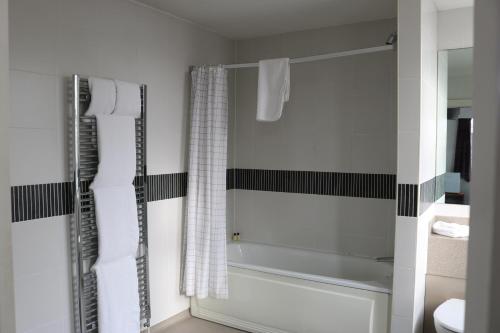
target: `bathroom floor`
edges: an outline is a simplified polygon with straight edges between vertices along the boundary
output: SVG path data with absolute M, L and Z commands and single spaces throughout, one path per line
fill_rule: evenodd
M 176 324 L 156 333 L 244 333 L 244 331 L 239 330 L 197 318 L 191 317 Z

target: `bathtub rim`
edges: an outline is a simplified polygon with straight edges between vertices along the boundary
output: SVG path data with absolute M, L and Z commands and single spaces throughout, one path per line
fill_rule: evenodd
M 294 271 L 269 267 L 267 266 L 257 265 L 232 261 L 228 259 L 227 263 L 228 266 L 271 274 L 295 278 L 303 280 L 329 284 L 363 290 L 387 294 L 392 296 L 392 286 L 373 285 L 369 283 L 371 281 L 353 280 L 333 277 L 322 275 L 313 274 Z M 371 258 L 362 257 L 347 255 L 328 253 L 316 251 L 266 244 L 244 241 L 230 241 L 227 245 L 235 246 L 248 244 L 253 245 L 276 248 L 282 248 L 299 251 L 314 252 L 324 255 L 332 254 L 338 256 L 356 258 L 366 260 L 370 260 Z M 378 281 L 372 281 L 374 282 L 381 283 Z

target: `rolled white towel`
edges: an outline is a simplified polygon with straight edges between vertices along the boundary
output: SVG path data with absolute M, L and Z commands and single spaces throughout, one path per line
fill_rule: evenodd
M 438 221 L 432 225 L 432 230 L 434 233 L 448 237 L 457 238 L 463 238 L 469 236 L 469 226 L 465 225 L 461 225 L 456 223 L 451 223 L 440 221 Z
M 115 84 L 113 80 L 104 79 L 93 77 L 89 77 L 88 82 L 89 90 L 91 97 L 90 105 L 85 114 L 86 116 L 97 115 L 110 115 L 114 111 L 116 102 L 116 89 Z
M 141 104 L 140 87 L 138 84 L 129 82 L 115 80 L 116 88 L 116 106 L 113 113 L 114 116 L 130 116 L 136 118 L 140 117 L 141 109 Z

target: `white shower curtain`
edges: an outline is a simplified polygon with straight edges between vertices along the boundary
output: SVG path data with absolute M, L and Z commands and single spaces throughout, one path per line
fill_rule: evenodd
M 227 71 L 221 66 L 203 66 L 193 69 L 191 74 L 192 78 L 191 105 L 191 131 L 190 136 L 187 205 L 187 209 L 184 234 L 184 254 L 182 284 L 181 289 L 186 296 L 224 298 L 228 297 L 227 265 L 226 252 L 226 186 L 228 103 L 227 88 Z

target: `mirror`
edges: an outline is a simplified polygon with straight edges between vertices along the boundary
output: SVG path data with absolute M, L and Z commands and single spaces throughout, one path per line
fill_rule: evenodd
M 438 55 L 437 124 L 436 165 L 436 190 L 435 197 L 439 203 L 470 205 L 470 172 L 472 153 L 473 123 L 472 94 L 473 49 L 469 48 L 440 51 Z

